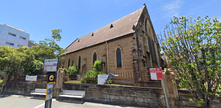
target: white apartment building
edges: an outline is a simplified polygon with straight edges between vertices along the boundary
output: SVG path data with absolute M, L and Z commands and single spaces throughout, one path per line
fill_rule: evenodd
M 3 24 L 5 25 L 0 25 L 0 46 L 10 46 L 15 48 L 21 46 L 28 46 L 29 40 L 29 38 L 30 34 L 26 33 L 25 30 L 20 29 L 9 25 L 7 24 Z

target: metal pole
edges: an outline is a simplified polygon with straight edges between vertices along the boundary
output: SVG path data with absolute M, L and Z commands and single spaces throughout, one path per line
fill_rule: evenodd
M 56 77 L 55 82 L 58 82 L 56 81 L 57 77 L 57 73 L 59 64 L 59 58 L 57 58 L 58 60 L 57 65 L 57 69 L 55 73 L 55 77 L 54 75 L 55 79 Z
M 167 94 L 164 81 L 164 77 L 162 81 L 163 81 L 163 84 L 165 96 L 167 107 L 167 108 L 171 108 L 169 106 L 167 95 Z
M 49 108 L 51 108 L 52 103 L 52 99 L 51 99 L 47 102 L 49 102 Z
M 45 101 L 45 107 L 43 108 L 48 108 L 48 103 L 49 102 Z
M 109 67 L 108 58 L 108 44 L 106 40 L 107 53 L 107 62 L 106 60 L 107 64 L 106 62 L 107 66 L 106 64 L 107 69 L 106 73 L 110 73 L 109 72 L 108 68 L 109 70 L 108 65 Z

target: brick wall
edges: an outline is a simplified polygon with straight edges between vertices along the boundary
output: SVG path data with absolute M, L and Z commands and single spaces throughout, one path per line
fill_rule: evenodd
M 98 61 L 99 60 L 103 60 L 105 63 L 105 73 L 111 73 L 120 75 L 112 80 L 116 83 L 130 84 L 134 84 L 133 69 L 133 64 L 132 66 L 133 60 L 132 50 L 134 49 L 133 38 L 133 34 L 131 34 L 120 38 L 119 38 L 115 40 L 109 41 L 106 43 L 104 43 L 97 45 L 81 50 L 74 52 L 70 54 L 64 55 L 65 59 L 60 62 L 61 63 L 60 67 L 64 66 L 66 69 L 68 66 L 68 61 L 70 58 L 70 65 L 72 65 L 72 61 L 74 61 L 73 63 L 76 65 L 78 65 L 78 59 L 80 55 L 81 57 L 81 68 L 79 72 L 79 73 L 83 75 L 90 70 L 94 69 L 93 68 L 93 53 L 96 52 Z M 120 48 L 121 50 L 122 67 L 117 67 L 116 62 L 116 52 L 117 48 Z M 82 68 L 83 64 L 85 67 L 85 71 L 81 70 L 84 68 Z M 108 54 L 107 53 L 107 46 L 108 48 Z M 108 56 L 108 59 L 107 58 L 107 54 Z M 107 61 L 107 59 L 108 60 L 108 64 Z M 64 64 L 64 65 L 62 64 L 63 62 Z
M 30 92 L 34 90 L 36 88 L 44 88 L 46 89 L 47 84 L 45 83 L 40 84 L 42 83 L 35 83 L 19 82 L 14 82 L 8 81 L 4 89 L 3 93 L 15 94 L 30 95 Z

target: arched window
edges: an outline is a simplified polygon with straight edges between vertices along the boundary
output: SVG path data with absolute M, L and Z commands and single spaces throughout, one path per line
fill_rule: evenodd
M 122 67 L 121 55 L 121 51 L 119 47 L 116 51 L 116 55 L 117 63 L 117 67 Z
M 74 64 L 74 60 L 72 60 L 72 67 Z
M 69 57 L 68 64 L 68 69 L 70 65 L 70 59 Z
M 78 67 L 80 70 L 81 66 L 81 56 L 79 56 L 78 63 Z
M 94 63 L 97 59 L 97 55 L 95 51 L 93 55 L 93 65 Z

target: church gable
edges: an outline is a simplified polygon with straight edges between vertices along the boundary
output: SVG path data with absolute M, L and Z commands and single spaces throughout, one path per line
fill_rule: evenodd
M 96 59 L 103 60 L 103 68 L 102 72 L 107 73 L 112 73 L 120 76 L 112 80 L 116 83 L 129 84 L 133 84 L 138 85 L 139 82 L 142 86 L 145 81 L 150 81 L 149 68 L 159 67 L 159 49 L 157 45 L 158 44 L 156 36 L 145 4 L 142 8 L 124 17 L 105 26 L 82 37 L 76 40 L 67 47 L 68 51 L 65 52 L 65 59 L 61 67 L 68 68 L 69 64 L 76 64 L 80 69 L 79 74 L 83 75 L 90 70 L 93 69 L 93 64 Z M 81 60 L 78 58 L 81 57 Z

